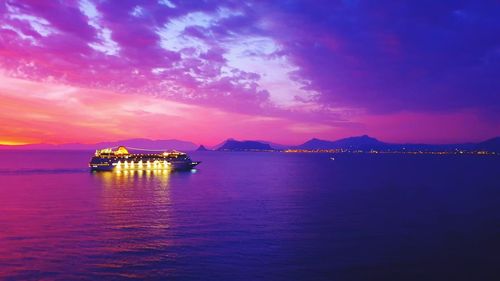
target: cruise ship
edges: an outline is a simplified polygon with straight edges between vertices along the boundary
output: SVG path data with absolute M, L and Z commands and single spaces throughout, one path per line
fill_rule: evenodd
M 120 145 L 119 147 L 96 150 L 95 155 L 90 159 L 89 166 L 92 171 L 110 171 L 133 170 L 163 170 L 167 169 L 178 170 L 190 170 L 200 163 L 199 161 L 192 161 L 186 153 L 175 151 L 166 151 L 158 153 L 153 153 L 150 151 L 139 149 L 133 149 L 141 151 L 140 153 L 130 153 L 128 148 Z

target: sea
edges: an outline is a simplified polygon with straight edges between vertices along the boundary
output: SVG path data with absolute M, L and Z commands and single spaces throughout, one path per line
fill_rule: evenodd
M 191 159 L 202 161 L 196 170 L 180 172 L 158 171 L 130 172 L 90 172 L 87 165 L 92 151 L 0 151 L 0 280 L 337 280 L 500 280 L 500 156 L 480 155 L 336 154 L 261 152 L 192 152 Z

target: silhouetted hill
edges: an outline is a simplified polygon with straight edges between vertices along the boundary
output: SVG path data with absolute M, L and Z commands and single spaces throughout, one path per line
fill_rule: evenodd
M 268 144 L 271 148 L 272 149 L 279 150 L 288 148 L 289 146 L 276 143 L 262 140 L 247 140 L 245 141 L 252 142 L 256 142 L 264 144 Z M 222 147 L 229 141 L 237 141 L 233 138 L 228 138 L 228 139 L 216 145 L 211 147 L 212 150 L 218 150 Z
M 225 140 L 222 142 L 214 146 L 210 147 L 213 150 L 217 150 L 223 146 L 227 141 L 236 140 L 232 138 L 227 138 L 229 139 Z
M 200 145 L 196 150 L 197 151 L 209 151 L 204 145 Z
M 381 142 L 374 138 L 365 135 L 362 136 L 346 138 L 334 141 L 322 140 L 315 138 L 308 141 L 303 144 L 294 148 L 301 149 L 313 150 L 318 149 L 351 149 L 355 150 L 360 149 L 360 150 L 371 149 L 384 149 L 388 147 L 388 144 Z
M 314 138 L 301 145 L 294 147 L 296 149 L 314 150 L 329 149 L 340 149 L 357 150 L 368 151 L 372 150 L 387 151 L 450 151 L 459 149 L 460 150 L 470 150 L 475 149 L 476 145 L 472 143 L 454 144 L 398 144 L 382 142 L 372 137 L 366 135 L 346 138 L 334 141 L 322 140 Z
M 477 144 L 476 145 L 476 149 L 479 150 L 491 151 L 500 152 L 500 137 L 496 137 Z
M 239 141 L 231 139 L 228 139 L 221 147 L 216 150 L 223 151 L 252 151 L 259 150 L 264 151 L 273 150 L 273 148 L 268 144 L 260 142 L 254 141 Z

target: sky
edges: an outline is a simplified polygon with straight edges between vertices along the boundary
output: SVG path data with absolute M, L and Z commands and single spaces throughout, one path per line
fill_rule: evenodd
M 332 140 L 344 137 L 367 134 L 387 142 L 432 143 L 454 143 L 483 140 L 500 135 L 500 1 L 378 1 L 344 0 L 264 1 L 92 0 L 66 1 L 0 0 L 0 144 L 53 143 L 92 143 L 132 138 L 179 139 L 212 146 L 227 138 L 265 140 L 286 144 L 299 144 L 313 137 Z

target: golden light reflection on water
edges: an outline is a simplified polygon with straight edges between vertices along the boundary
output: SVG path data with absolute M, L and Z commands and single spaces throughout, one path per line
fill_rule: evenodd
M 171 176 L 171 172 L 167 170 L 150 170 L 146 171 L 127 171 L 97 172 L 92 174 L 102 183 L 102 194 L 101 201 L 103 210 L 119 221 L 128 224 L 132 222 L 126 217 L 136 217 L 145 216 L 147 221 L 150 215 L 154 213 L 169 213 L 171 205 L 170 190 L 169 182 Z M 167 224 L 169 222 L 162 221 Z M 115 216 L 120 215 L 120 217 Z
M 97 178 L 101 180 L 105 188 L 128 187 L 147 185 L 153 184 L 160 187 L 164 188 L 168 188 L 169 181 L 171 174 L 171 170 L 120 170 L 122 171 L 99 172 L 95 172 L 93 173 Z
M 173 225 L 172 203 L 170 194 L 171 190 L 169 183 L 171 175 L 170 170 L 148 170 L 144 171 L 132 170 L 107 172 L 96 172 L 91 175 L 101 184 L 101 217 L 108 227 L 105 232 L 107 240 L 111 242 L 105 250 L 117 256 L 125 255 L 133 257 L 126 260 L 109 260 L 96 266 L 103 268 L 126 268 L 139 264 L 159 260 L 157 256 L 151 256 L 131 255 L 131 253 L 149 253 L 153 248 L 156 252 L 169 253 L 173 244 L 171 229 Z M 138 279 L 143 279 L 146 277 L 139 274 Z M 174 262 L 174 257 L 170 257 L 171 261 Z

